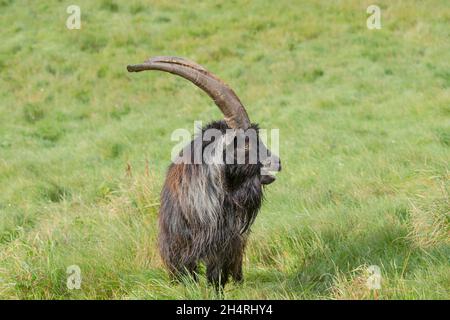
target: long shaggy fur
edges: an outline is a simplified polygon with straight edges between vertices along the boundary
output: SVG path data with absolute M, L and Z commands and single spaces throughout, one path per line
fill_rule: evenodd
M 224 286 L 230 275 L 236 281 L 242 281 L 242 260 L 245 247 L 250 228 L 260 208 L 263 197 L 260 172 L 261 163 L 255 164 L 172 164 L 169 168 L 161 196 L 161 203 L 159 221 L 160 228 L 159 241 L 159 249 L 164 262 L 173 275 L 191 274 L 195 277 L 199 262 L 205 262 L 207 269 L 207 277 L 210 283 Z M 213 123 L 202 130 L 213 128 L 219 130 L 224 134 L 228 126 L 223 121 Z M 200 143 L 202 150 L 213 141 Z M 193 139 L 191 146 L 193 151 L 195 143 Z M 253 125 L 253 129 L 257 130 L 257 126 Z

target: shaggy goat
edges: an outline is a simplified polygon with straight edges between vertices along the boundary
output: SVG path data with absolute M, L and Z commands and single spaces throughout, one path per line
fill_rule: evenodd
M 224 120 L 211 123 L 202 129 L 202 135 L 195 138 L 180 153 L 186 161 L 170 165 L 161 195 L 159 245 L 161 256 L 171 274 L 177 276 L 189 274 L 195 278 L 199 262 L 205 262 L 208 281 L 217 288 L 225 285 L 230 275 L 237 282 L 243 281 L 242 266 L 243 255 L 250 228 L 260 208 L 263 196 L 262 186 L 272 183 L 275 179 L 273 172 L 281 170 L 280 159 L 269 151 L 260 140 L 257 125 L 251 123 L 244 107 L 235 93 L 218 78 L 196 63 L 181 58 L 171 57 L 154 57 L 140 65 L 131 65 L 127 67 L 129 72 L 138 72 L 146 70 L 160 70 L 180 76 L 192 82 L 207 93 L 224 114 Z M 222 161 L 193 163 L 194 153 L 199 150 L 203 156 L 210 146 Z M 215 130 L 220 136 L 212 141 L 204 141 L 201 136 L 209 130 Z M 252 153 L 257 155 L 256 161 L 249 161 Z M 253 140 L 247 133 L 251 131 L 256 132 Z M 231 147 L 234 151 L 231 160 L 228 152 Z M 244 162 L 238 160 L 239 154 L 244 155 Z M 225 141 L 225 147 L 218 141 Z M 239 143 L 240 138 L 244 143 Z

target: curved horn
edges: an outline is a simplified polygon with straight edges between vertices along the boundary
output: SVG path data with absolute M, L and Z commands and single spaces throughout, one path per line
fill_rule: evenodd
M 247 112 L 239 99 L 232 89 L 217 77 L 209 72 L 201 66 L 191 61 L 182 58 L 167 56 L 157 56 L 150 59 L 141 64 L 127 66 L 128 72 L 139 72 L 147 70 L 158 70 L 168 72 L 182 77 L 190 81 L 203 90 L 212 98 L 224 115 L 225 121 L 230 128 L 247 130 L 250 125 L 250 121 Z

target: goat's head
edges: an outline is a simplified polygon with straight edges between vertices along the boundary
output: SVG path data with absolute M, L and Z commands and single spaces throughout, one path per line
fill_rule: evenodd
M 225 137 L 227 129 L 233 129 L 232 140 L 227 142 L 224 150 L 223 159 L 227 165 L 225 171 L 229 182 L 238 184 L 244 180 L 251 178 L 257 178 L 261 184 L 267 185 L 275 181 L 274 173 L 281 170 L 281 163 L 279 158 L 275 155 L 271 153 L 260 139 L 258 126 L 250 122 L 247 112 L 238 97 L 231 88 L 214 75 L 201 66 L 191 61 L 182 58 L 166 56 L 153 57 L 142 64 L 126 66 L 129 72 L 138 72 L 148 70 L 156 70 L 168 72 L 182 77 L 188 80 L 200 88 L 208 94 L 219 108 L 224 115 L 224 121 L 210 124 L 206 129 L 215 129 L 221 131 Z M 235 152 L 230 153 L 226 152 L 231 146 Z M 234 155 L 230 162 L 229 154 Z M 244 161 L 238 157 L 243 156 Z M 204 143 L 202 149 L 206 148 Z

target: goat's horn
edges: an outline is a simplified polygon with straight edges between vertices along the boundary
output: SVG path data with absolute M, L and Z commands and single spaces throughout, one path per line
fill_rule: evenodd
M 247 130 L 250 125 L 250 121 L 247 112 L 239 99 L 232 89 L 217 77 L 209 72 L 201 66 L 191 61 L 182 58 L 167 56 L 159 56 L 150 59 L 141 64 L 127 66 L 128 72 L 138 72 L 148 70 L 158 70 L 168 72 L 182 77 L 190 81 L 203 90 L 213 99 L 215 103 L 220 109 L 224 115 L 225 121 L 230 128 Z

